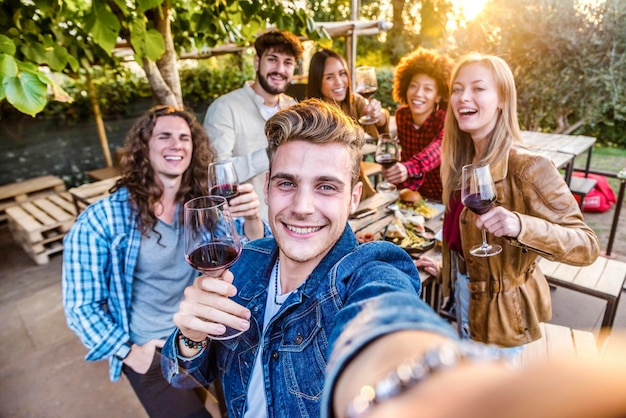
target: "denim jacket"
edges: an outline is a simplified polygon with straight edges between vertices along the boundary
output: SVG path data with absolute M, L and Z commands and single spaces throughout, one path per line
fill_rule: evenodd
M 238 293 L 233 299 L 251 310 L 250 330 L 232 340 L 211 342 L 206 349 L 190 360 L 177 356 L 176 333 L 172 334 L 163 349 L 164 358 L 162 364 L 165 377 L 175 386 L 182 388 L 208 384 L 218 376 L 221 380 L 229 416 L 242 417 L 246 408 L 246 396 L 257 350 L 262 347 L 263 374 L 269 417 L 286 417 L 295 414 L 304 417 L 319 417 L 328 356 L 345 325 L 363 310 L 364 306 L 393 306 L 399 297 L 408 298 L 416 307 L 424 304 L 419 297 L 421 286 L 419 275 L 410 257 L 402 250 L 391 243 L 377 242 L 359 245 L 352 231 L 347 226 L 339 240 L 301 286 L 292 293 L 269 323 L 266 332 L 262 335 L 263 321 L 270 273 L 277 256 L 276 241 L 271 238 L 254 241 L 246 245 L 239 260 L 232 268 Z M 398 329 L 394 318 L 386 318 L 386 325 L 369 334 L 369 338 Z M 434 321 L 439 319 L 431 310 Z M 398 320 L 398 326 L 407 326 Z

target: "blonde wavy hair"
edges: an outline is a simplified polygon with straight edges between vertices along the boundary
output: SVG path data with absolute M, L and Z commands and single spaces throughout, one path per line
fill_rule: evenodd
M 477 53 L 470 53 L 459 60 L 452 74 L 450 82 L 450 91 L 453 91 L 453 85 L 460 71 L 465 67 L 471 64 L 480 64 L 489 70 L 493 75 L 496 84 L 499 101 L 502 107 L 493 130 L 489 135 L 487 149 L 478 162 L 492 164 L 506 157 L 511 147 L 516 144 L 523 145 L 517 114 L 517 96 L 514 78 L 511 70 L 507 63 L 501 58 L 496 56 Z M 441 175 L 443 186 L 443 200 L 447 207 L 452 192 L 461 188 L 461 172 L 463 165 L 470 164 L 475 157 L 475 151 L 472 139 L 469 133 L 460 130 L 459 126 L 449 102 L 444 126 L 444 135 L 442 143 L 442 152 Z

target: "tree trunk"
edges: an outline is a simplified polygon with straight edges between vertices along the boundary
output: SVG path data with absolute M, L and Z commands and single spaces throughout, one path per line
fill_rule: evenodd
M 113 165 L 107 137 L 105 130 L 96 90 L 89 70 L 86 71 L 88 91 L 96 124 L 105 162 L 107 167 L 111 167 Z
M 155 62 L 144 57 L 143 62 L 143 67 L 149 82 L 153 94 L 158 104 L 174 106 L 180 106 L 180 105 L 172 91 L 164 79 L 160 71 Z
M 161 7 L 161 13 L 155 13 L 155 25 L 157 29 L 163 36 L 165 48 L 165 52 L 161 58 L 156 63 L 164 81 L 169 88 L 178 106 L 183 106 L 182 92 L 179 73 L 177 66 L 177 56 L 174 47 L 173 39 L 171 31 L 170 18 L 170 10 L 165 1 Z

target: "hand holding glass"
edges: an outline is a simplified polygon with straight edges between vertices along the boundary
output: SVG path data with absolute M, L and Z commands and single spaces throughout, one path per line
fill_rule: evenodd
M 225 198 L 220 196 L 203 196 L 191 200 L 184 204 L 185 257 L 187 262 L 201 273 L 215 277 L 233 264 L 239 257 L 242 247 L 238 236 Z M 211 339 L 222 340 L 229 339 L 240 335 L 242 331 L 226 326 L 226 332 L 218 336 L 212 336 Z
M 400 160 L 400 150 L 397 138 L 396 136 L 389 134 L 381 134 L 378 139 L 375 157 L 376 162 L 380 164 L 385 168 L 389 168 L 391 167 Z M 388 192 L 395 191 L 397 187 L 385 179 L 376 186 L 376 190 L 380 192 Z
M 488 164 L 471 164 L 462 167 L 462 188 L 461 195 L 463 205 L 478 215 L 481 215 L 489 211 L 495 204 L 497 196 L 494 183 L 492 178 Z M 487 240 L 485 228 L 482 228 L 482 244 L 475 246 L 470 249 L 470 253 L 475 256 L 482 257 L 492 256 L 498 254 L 502 251 L 502 246 L 495 244 L 489 244 Z
M 378 88 L 378 84 L 374 67 L 368 66 L 363 66 L 361 67 L 357 67 L 355 76 L 356 82 L 355 91 L 366 99 L 366 106 L 369 106 L 369 101 L 376 92 Z M 378 119 L 366 114 L 359 119 L 359 123 L 366 125 L 378 123 Z
M 229 201 L 239 195 L 238 186 L 239 181 L 233 162 L 228 160 L 209 163 L 208 176 L 209 195 L 223 196 Z

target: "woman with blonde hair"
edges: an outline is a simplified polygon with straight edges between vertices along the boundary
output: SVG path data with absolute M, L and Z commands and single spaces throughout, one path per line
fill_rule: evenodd
M 474 53 L 461 58 L 452 74 L 451 93 L 444 128 L 441 175 L 443 184 L 443 200 L 446 206 L 443 230 L 443 258 L 442 279 L 444 296 L 454 295 L 459 332 L 464 337 L 505 347 L 516 347 L 541 338 L 539 323 L 551 319 L 551 304 L 549 286 L 537 263 L 538 257 L 579 266 L 592 264 L 600 253 L 597 235 L 585 223 L 578 205 L 562 176 L 550 160 L 527 149 L 522 141 L 517 116 L 517 97 L 514 77 L 507 63 L 499 57 Z M 463 165 L 488 163 L 496 188 L 497 199 L 493 208 L 480 216 L 465 208 L 461 201 L 461 173 Z M 481 228 L 489 234 L 488 243 L 501 245 L 502 253 L 489 257 L 478 257 L 469 253 L 470 248 L 482 242 Z

